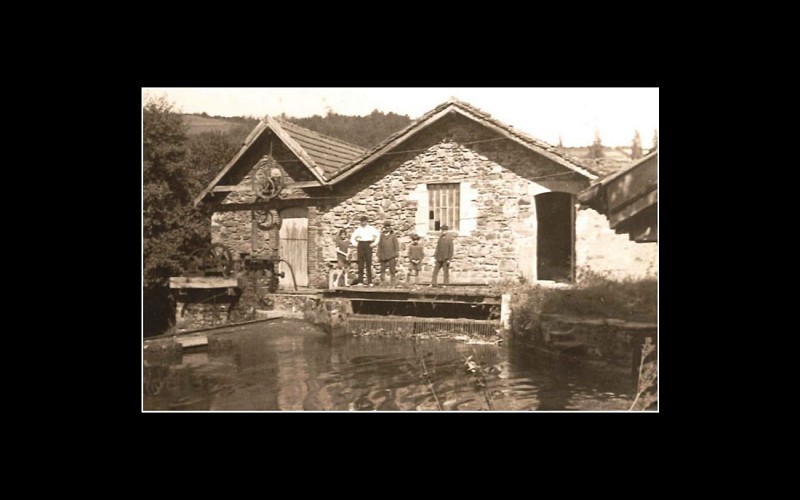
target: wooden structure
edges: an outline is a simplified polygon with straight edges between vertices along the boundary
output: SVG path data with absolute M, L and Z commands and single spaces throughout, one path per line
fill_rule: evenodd
M 608 217 L 610 226 L 615 232 L 628 234 L 630 239 L 637 242 L 657 242 L 658 202 L 658 153 L 657 150 L 618 172 L 595 181 L 589 188 L 578 194 L 578 201 L 583 205 L 594 209 Z

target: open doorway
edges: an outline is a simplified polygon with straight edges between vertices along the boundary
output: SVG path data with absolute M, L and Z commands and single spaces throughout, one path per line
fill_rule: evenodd
M 573 278 L 574 246 L 574 216 L 573 197 L 570 193 L 549 192 L 536 195 L 535 199 L 538 229 L 537 234 L 537 279 L 541 280 L 566 281 L 572 282 Z

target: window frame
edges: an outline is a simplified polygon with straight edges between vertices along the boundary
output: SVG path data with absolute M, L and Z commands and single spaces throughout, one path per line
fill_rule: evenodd
M 448 231 L 460 231 L 461 221 L 461 182 L 441 181 L 443 182 L 430 182 L 426 183 L 426 187 L 428 198 L 428 202 L 427 227 L 428 231 L 439 231 L 442 225 L 448 225 Z M 435 227 L 438 221 L 440 227 Z

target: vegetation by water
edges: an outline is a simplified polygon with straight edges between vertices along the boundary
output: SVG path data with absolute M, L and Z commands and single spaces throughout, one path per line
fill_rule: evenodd
M 512 330 L 525 328 L 541 314 L 557 314 L 596 318 L 612 318 L 628 321 L 657 322 L 658 278 L 615 280 L 591 271 L 584 270 L 580 273 L 578 282 L 575 286 L 567 288 L 550 288 L 522 284 L 514 286 L 512 309 L 514 313 L 512 317 Z

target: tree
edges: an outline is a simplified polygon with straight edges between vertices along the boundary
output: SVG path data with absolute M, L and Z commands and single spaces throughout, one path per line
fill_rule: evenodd
M 160 333 L 168 327 L 174 317 L 168 294 L 168 277 L 180 274 L 184 258 L 194 250 L 208 244 L 210 226 L 207 216 L 200 210 L 192 207 L 192 194 L 198 191 L 201 182 L 191 173 L 185 132 L 181 116 L 173 110 L 173 106 L 162 97 L 149 100 L 143 108 L 143 249 L 144 325 L 145 335 Z
M 411 119 L 406 115 L 399 115 L 393 112 L 385 113 L 376 109 L 366 116 L 353 116 L 336 114 L 331 108 L 325 116 L 315 115 L 310 117 L 300 118 L 289 117 L 288 120 L 296 124 L 329 136 L 337 138 L 367 148 L 372 148 L 394 133 L 411 124 Z
M 658 134 L 657 129 L 654 129 L 653 137 L 652 142 L 652 146 L 650 150 L 649 151 L 650 154 L 658 149 Z
M 218 131 L 211 131 L 192 136 L 188 141 L 188 159 L 191 166 L 189 174 L 197 181 L 192 197 L 196 196 L 222 169 L 238 150 L 237 141 L 232 134 Z
M 594 141 L 591 147 L 590 151 L 591 157 L 595 159 L 599 158 L 603 158 L 604 156 L 603 146 L 601 141 L 599 129 L 595 129 L 594 136 Z
M 631 150 L 632 148 L 631 158 L 634 160 L 638 159 L 642 157 L 642 148 L 640 135 L 638 130 L 636 130 L 633 140 Z

